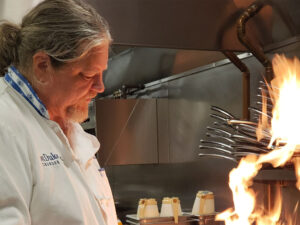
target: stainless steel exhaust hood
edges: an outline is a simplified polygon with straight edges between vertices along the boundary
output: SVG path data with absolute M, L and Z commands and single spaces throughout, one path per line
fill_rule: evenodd
M 242 51 L 246 50 L 238 40 L 236 33 L 236 22 L 241 13 L 255 0 L 146 0 L 88 0 L 108 21 L 110 25 L 112 34 L 114 40 L 114 44 L 121 45 L 155 47 L 178 49 L 219 50 Z M 265 0 L 264 3 L 268 5 L 261 10 L 257 16 L 247 24 L 247 32 L 252 41 L 262 46 L 294 36 L 300 31 L 300 25 L 297 19 L 299 10 L 299 1 L 295 0 Z
M 109 68 L 104 77 L 106 91 L 98 97 L 106 96 L 125 85 L 135 85 L 147 83 L 167 77 L 191 69 L 224 59 L 225 57 L 221 52 L 227 51 L 236 52 L 243 52 L 248 51 L 239 41 L 237 35 L 237 20 L 255 0 L 125 0 L 87 0 L 106 18 L 111 28 L 111 32 L 114 40 L 111 50 Z M 300 33 L 300 22 L 297 18 L 300 12 L 300 2 L 296 0 L 257 0 L 264 5 L 253 18 L 246 23 L 246 37 L 256 46 L 261 49 L 267 45 L 279 42 L 295 36 Z

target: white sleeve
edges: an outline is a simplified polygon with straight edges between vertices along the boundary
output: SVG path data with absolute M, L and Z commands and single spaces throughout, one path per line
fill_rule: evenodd
M 5 127 L 0 126 L 0 218 L 1 224 L 10 225 L 30 225 L 31 223 L 29 208 L 33 183 L 28 151 L 28 146 L 25 141 L 24 137 L 20 139 L 16 134 L 19 131 L 13 132 Z

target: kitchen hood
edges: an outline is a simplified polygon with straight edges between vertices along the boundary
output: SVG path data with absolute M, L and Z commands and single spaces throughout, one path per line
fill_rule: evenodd
M 88 0 L 108 22 L 110 26 L 115 45 L 157 47 L 177 49 L 220 50 L 241 51 L 245 51 L 245 48 L 239 41 L 236 34 L 236 22 L 245 9 L 255 1 L 249 0 L 162 0 Z M 261 2 L 265 5 L 259 12 L 247 25 L 247 32 L 252 42 L 263 46 L 286 39 L 299 33 L 300 29 L 300 23 L 297 18 L 299 14 L 299 1 L 295 0 L 265 0 Z
M 259 51 L 263 53 L 265 47 L 297 36 L 300 32 L 300 22 L 297 18 L 300 12 L 300 2 L 296 0 L 215 0 L 133 0 L 88 0 L 109 23 L 113 39 L 108 70 L 104 76 L 106 90 L 100 97 L 110 95 L 123 86 L 137 86 L 167 77 L 224 59 L 224 52 L 253 52 L 241 42 L 240 34 L 244 33 L 247 40 Z M 265 65 L 262 61 L 267 58 L 262 57 L 261 63 Z M 244 27 L 239 26 L 243 22 Z

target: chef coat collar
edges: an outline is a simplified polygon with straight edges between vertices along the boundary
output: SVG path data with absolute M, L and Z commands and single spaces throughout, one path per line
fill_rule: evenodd
M 45 117 L 45 118 L 49 119 L 49 115 L 47 110 L 45 106 L 39 98 L 28 81 L 27 80 L 14 66 L 10 66 L 7 73 L 6 73 L 4 78 L 9 85 L 13 88 L 27 100 L 41 116 Z
M 89 162 L 93 159 L 96 153 L 99 149 L 100 148 L 100 144 L 98 140 L 95 136 L 88 133 L 84 131 L 82 127 L 79 123 L 71 122 L 70 122 L 69 126 L 70 132 L 68 136 L 69 136 L 69 141 L 72 148 L 76 156 L 76 160 L 86 168 L 89 166 Z

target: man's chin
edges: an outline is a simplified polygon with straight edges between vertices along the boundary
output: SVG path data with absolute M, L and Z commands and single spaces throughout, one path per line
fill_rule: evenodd
M 82 123 L 83 122 L 88 118 L 88 103 L 80 103 L 82 104 L 78 104 L 67 107 L 66 112 L 66 116 L 67 120 L 74 122 Z

